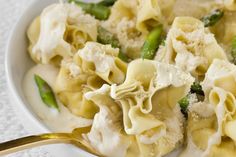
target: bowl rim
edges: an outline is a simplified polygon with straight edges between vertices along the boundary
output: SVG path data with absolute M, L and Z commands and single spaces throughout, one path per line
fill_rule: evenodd
M 33 0 L 23 11 L 22 13 L 16 21 L 12 28 L 13 28 L 10 32 L 8 37 L 5 52 L 5 58 L 4 56 L 5 62 L 5 70 L 7 86 L 9 90 L 8 96 L 10 94 L 14 95 L 13 96 L 13 98 L 15 103 L 14 108 L 13 106 L 14 111 L 18 110 L 16 113 L 17 116 L 19 116 L 18 111 L 20 110 L 20 115 L 24 115 L 25 118 L 27 118 L 27 121 L 30 121 L 30 124 L 37 128 L 37 131 L 42 132 L 51 132 L 49 129 L 34 117 L 35 113 L 34 113 L 28 109 L 22 99 L 19 95 L 13 82 L 12 71 L 11 67 L 11 63 L 10 58 L 12 57 L 12 53 L 10 52 L 11 46 L 11 44 L 13 41 L 14 34 L 17 34 L 17 26 L 21 23 L 22 19 L 26 16 L 32 7 L 34 7 L 34 6 L 37 1 L 35 0 Z M 20 118 L 21 120 L 23 119 L 21 118 Z

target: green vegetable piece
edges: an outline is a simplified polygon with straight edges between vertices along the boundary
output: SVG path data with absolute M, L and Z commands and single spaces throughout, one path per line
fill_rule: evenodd
M 98 35 L 97 40 L 99 43 L 106 44 L 111 44 L 111 46 L 115 48 L 119 48 L 121 47 L 118 39 L 116 36 L 104 28 L 100 26 L 98 28 Z
M 111 6 L 118 0 L 104 0 L 98 3 L 100 5 L 107 6 Z
M 189 104 L 188 96 L 185 97 L 178 101 L 179 104 L 181 108 L 181 112 L 185 115 L 186 118 L 187 116 L 187 111 Z
M 160 25 L 158 26 L 151 31 L 147 37 L 147 38 L 142 48 L 141 53 L 141 57 L 144 59 L 153 59 L 155 56 L 157 49 L 158 51 L 159 46 L 161 43 L 161 39 L 162 35 L 161 37 L 163 31 L 163 27 L 164 26 Z
M 232 54 L 234 64 L 236 64 L 236 37 L 235 35 L 232 41 L 232 45 L 231 56 Z
M 119 58 L 125 62 L 129 63 L 127 62 L 129 62 L 129 58 L 123 53 L 120 51 L 118 55 Z
M 194 82 L 191 86 L 191 93 L 194 93 L 204 96 L 204 90 L 203 92 L 202 87 L 198 82 Z
M 43 80 L 40 76 L 35 74 L 34 77 L 35 81 L 39 91 L 40 95 L 40 96 L 42 100 L 48 107 L 57 109 L 59 112 L 59 108 L 52 89 L 48 84 L 47 82 Z
M 102 44 L 111 44 L 111 46 L 115 48 L 120 48 L 121 50 L 121 48 L 118 38 L 113 34 L 104 28 L 100 26 L 98 28 L 98 34 L 97 41 Z M 120 51 L 118 55 L 119 58 L 124 61 L 127 62 L 129 61 L 129 59 L 124 53 Z
M 108 19 L 108 18 L 110 14 L 110 8 L 106 6 L 98 4 L 92 3 L 88 3 L 82 2 L 78 0 L 69 0 L 70 3 L 73 2 L 79 6 L 87 13 L 92 15 L 97 19 L 101 20 L 105 20 Z
M 214 25 L 224 16 L 224 12 L 222 10 L 218 9 L 216 10 L 215 10 L 211 13 L 208 15 L 204 16 L 201 20 L 204 24 L 205 27 L 213 26 Z

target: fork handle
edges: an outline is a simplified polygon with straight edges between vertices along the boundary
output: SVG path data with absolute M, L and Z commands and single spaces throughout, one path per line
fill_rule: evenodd
M 33 136 L 29 136 L 13 140 L 1 143 L 0 144 L 0 156 L 5 155 L 19 151 L 30 148 L 44 145 L 62 143 L 72 143 L 73 141 L 71 134 L 67 133 L 52 133 L 54 134 L 47 133 L 49 134 L 44 134 Z

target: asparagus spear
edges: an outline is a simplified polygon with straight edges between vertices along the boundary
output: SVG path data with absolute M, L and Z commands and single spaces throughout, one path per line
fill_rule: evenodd
M 194 93 L 204 96 L 204 91 L 203 93 L 202 87 L 198 82 L 194 82 L 191 86 L 191 93 Z
M 98 4 L 106 6 L 111 6 L 117 1 L 115 0 L 104 0 L 98 3 Z
M 120 51 L 118 55 L 119 58 L 125 62 L 129 63 L 127 62 L 129 62 L 129 58 L 122 52 Z
M 121 51 L 121 46 L 117 37 L 113 34 L 104 28 L 100 26 L 98 28 L 98 35 L 97 40 L 99 43 L 106 44 L 111 44 L 112 47 L 116 48 L 120 48 Z M 128 62 L 128 58 L 124 53 L 120 51 L 118 55 L 118 57 L 122 60 L 126 62 Z
M 210 14 L 205 16 L 201 19 L 203 22 L 205 27 L 213 26 L 214 25 L 223 17 L 224 13 L 222 10 L 218 9 L 216 10 L 215 10 L 211 13 Z
M 159 46 L 161 43 L 161 37 L 163 29 L 163 26 L 161 25 L 159 25 L 150 32 L 142 48 L 141 53 L 141 57 L 144 59 L 153 59 L 155 56 L 156 52 L 159 47 Z
M 113 34 L 104 28 L 100 26 L 98 28 L 98 35 L 97 40 L 99 43 L 106 44 L 111 44 L 112 47 L 116 48 L 120 48 L 120 44 L 118 38 Z
M 187 107 L 188 109 L 189 103 L 188 96 L 185 96 L 185 97 L 178 101 L 179 105 L 180 105 L 181 111 L 184 115 L 186 118 L 187 116 Z
M 104 20 L 108 19 L 108 18 L 110 14 L 110 8 L 106 6 L 100 4 L 92 3 L 88 3 L 82 2 L 79 0 L 68 0 L 70 3 L 73 2 L 82 8 L 85 12 L 94 16 L 95 16 L 95 18 L 100 20 Z
M 40 76 L 35 74 L 34 77 L 35 81 L 39 91 L 40 95 L 40 96 L 42 100 L 48 107 L 57 109 L 59 112 L 59 108 L 55 98 L 55 96 L 51 88 L 46 81 L 43 80 Z
M 232 45 L 231 56 L 232 54 L 234 64 L 236 64 L 236 36 L 235 36 L 232 41 Z

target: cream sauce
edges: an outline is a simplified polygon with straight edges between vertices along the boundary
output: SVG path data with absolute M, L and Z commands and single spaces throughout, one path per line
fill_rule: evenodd
M 43 103 L 39 94 L 38 89 L 35 83 L 34 78 L 34 74 L 36 74 L 40 76 L 53 88 L 53 83 L 55 82 L 59 69 L 58 69 L 51 65 L 40 65 L 40 64 L 31 68 L 25 76 L 25 77 L 23 81 L 23 89 L 26 97 L 29 103 L 32 107 L 32 108 L 37 115 L 46 125 L 50 130 L 60 132 L 67 132 L 71 131 L 75 128 L 80 127 L 87 126 L 92 124 L 92 120 L 85 119 L 80 117 L 78 117 L 70 113 L 68 109 L 58 101 L 60 112 L 54 109 L 48 107 Z

